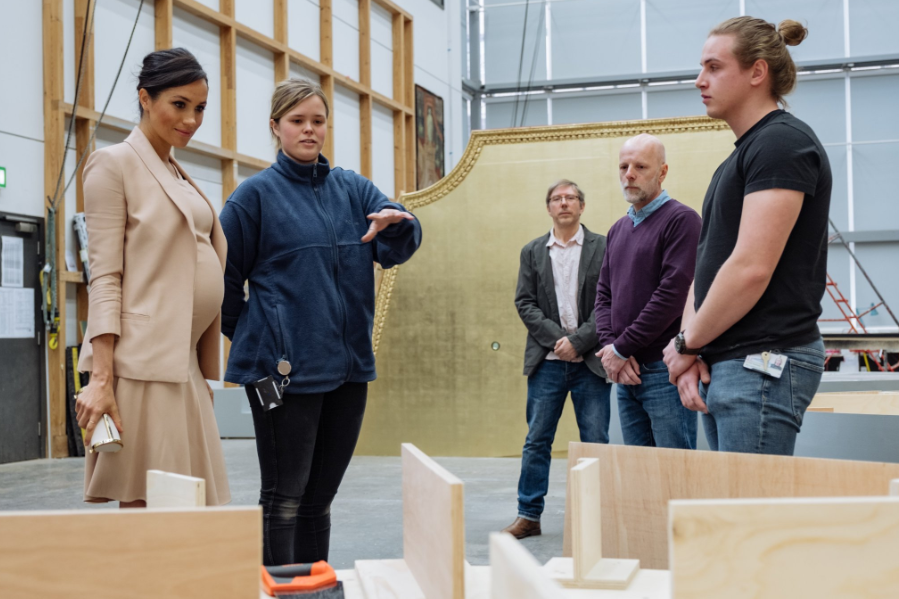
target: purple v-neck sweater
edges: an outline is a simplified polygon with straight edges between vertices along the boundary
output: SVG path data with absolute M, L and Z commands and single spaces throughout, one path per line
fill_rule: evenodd
M 607 246 L 597 287 L 595 317 L 598 337 L 602 347 L 612 343 L 620 354 L 627 357 L 633 356 L 642 364 L 660 361 L 665 346 L 679 332 L 682 314 L 694 275 L 698 242 L 701 228 L 701 218 L 694 210 L 672 199 L 666 202 L 635 228 L 630 217 L 624 216 L 611 227 L 607 239 Z

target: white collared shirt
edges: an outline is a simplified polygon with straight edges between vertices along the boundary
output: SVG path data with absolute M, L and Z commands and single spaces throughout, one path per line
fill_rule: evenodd
M 584 226 L 580 225 L 574 237 L 566 245 L 555 237 L 553 229 L 550 230 L 549 238 L 547 245 L 551 259 L 555 290 L 559 312 L 561 327 L 569 334 L 576 332 L 578 325 L 578 305 L 577 301 L 578 283 L 578 272 L 584 238 Z M 545 359 L 558 361 L 559 357 L 551 350 Z M 584 359 L 579 355 L 573 362 L 580 362 Z

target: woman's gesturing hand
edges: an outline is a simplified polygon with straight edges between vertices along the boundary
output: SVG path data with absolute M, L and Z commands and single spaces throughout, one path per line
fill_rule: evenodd
M 79 395 L 76 402 L 76 415 L 79 426 L 86 430 L 85 439 L 86 446 L 90 444 L 94 430 L 104 414 L 109 414 L 119 432 L 123 433 L 123 428 L 111 382 L 103 382 L 92 380 L 82 391 Z
M 360 239 L 364 243 L 369 242 L 375 238 L 377 234 L 388 226 L 399 222 L 403 220 L 414 220 L 415 217 L 409 213 L 394 209 L 386 208 L 377 213 L 370 214 L 366 217 L 372 221 L 367 233 Z

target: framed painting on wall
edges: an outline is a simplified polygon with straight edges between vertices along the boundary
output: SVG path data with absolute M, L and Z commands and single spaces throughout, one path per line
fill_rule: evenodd
M 416 84 L 415 88 L 416 102 L 416 180 L 417 189 L 423 189 L 435 183 L 445 175 L 444 112 L 442 98 Z

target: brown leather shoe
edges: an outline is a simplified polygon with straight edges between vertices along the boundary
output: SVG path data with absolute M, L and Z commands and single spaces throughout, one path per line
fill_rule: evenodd
M 511 534 L 517 539 L 522 539 L 528 537 L 541 535 L 541 527 L 539 521 L 533 521 L 519 517 L 510 525 L 501 531 Z

